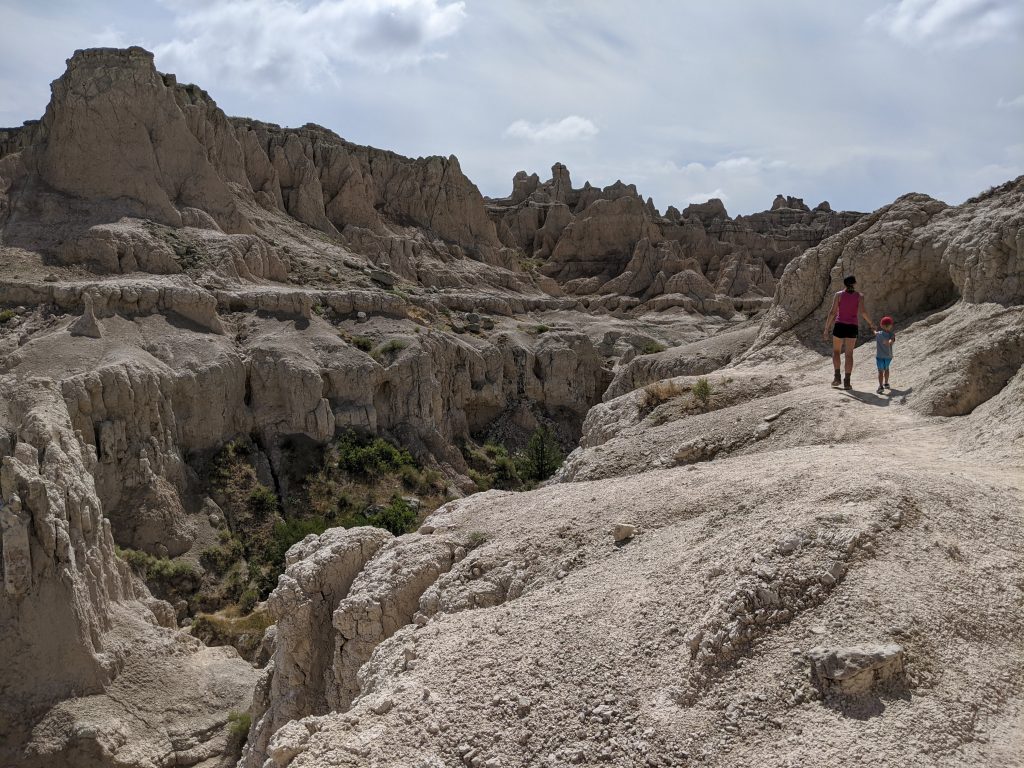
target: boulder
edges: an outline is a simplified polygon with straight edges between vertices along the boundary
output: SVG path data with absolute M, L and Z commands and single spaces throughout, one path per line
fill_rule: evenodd
M 812 675 L 815 681 L 826 694 L 861 695 L 869 693 L 877 686 L 899 682 L 904 676 L 904 648 L 897 644 L 885 644 L 835 648 L 815 647 L 808 652 Z

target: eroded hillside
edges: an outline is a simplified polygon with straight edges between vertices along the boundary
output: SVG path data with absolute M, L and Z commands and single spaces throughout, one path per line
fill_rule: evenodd
M 452 158 L 410 158 L 350 143 L 318 125 L 294 130 L 225 115 L 206 92 L 156 71 L 151 54 L 137 48 L 75 52 L 41 121 L 0 132 L 0 499 L 4 592 L 0 599 L 0 653 L 21 663 L 0 674 L 1 761 L 45 766 L 249 765 L 710 765 L 859 764 L 1014 765 L 1020 744 L 1024 564 L 1020 560 L 1024 438 L 1022 315 L 1024 184 L 1021 178 L 956 207 L 913 194 L 866 216 L 779 196 L 769 212 L 730 218 L 719 200 L 661 213 L 630 184 L 575 188 L 561 164 L 547 181 L 519 172 L 508 199 L 485 200 Z M 858 350 L 857 392 L 830 392 L 820 331 L 831 293 L 855 270 L 873 313 L 897 316 L 900 340 L 892 396 L 874 396 L 869 346 Z

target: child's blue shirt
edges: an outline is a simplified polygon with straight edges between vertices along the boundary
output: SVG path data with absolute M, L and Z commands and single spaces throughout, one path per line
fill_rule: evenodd
M 895 334 L 881 329 L 876 332 L 876 358 L 889 359 L 893 358 L 892 350 L 892 346 L 888 343 L 890 339 L 895 339 Z

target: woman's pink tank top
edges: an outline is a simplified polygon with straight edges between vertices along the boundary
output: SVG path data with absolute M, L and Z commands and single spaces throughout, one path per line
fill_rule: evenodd
M 838 294 L 839 298 L 839 306 L 836 321 L 842 323 L 847 324 L 858 325 L 858 320 L 857 316 L 859 306 L 860 294 L 856 292 L 843 291 Z

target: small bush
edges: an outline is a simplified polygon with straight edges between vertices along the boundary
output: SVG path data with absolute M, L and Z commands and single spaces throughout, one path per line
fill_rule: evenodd
M 229 537 L 222 546 L 211 547 L 202 551 L 199 558 L 200 565 L 205 569 L 219 576 L 224 574 L 237 562 L 244 557 L 241 543 L 235 539 L 231 538 L 229 533 Z
M 498 457 L 494 461 L 493 482 L 494 487 L 504 490 L 514 490 L 522 486 L 522 479 L 517 468 L 514 460 L 506 454 Z M 559 465 L 562 460 L 559 457 Z
M 0 312 L 0 324 L 5 324 L 15 316 L 15 311 L 7 309 Z
M 537 335 L 543 334 L 549 331 L 550 327 L 544 324 L 539 324 L 534 327 L 534 333 L 539 334 Z
M 379 361 L 403 350 L 409 346 L 409 342 L 403 339 L 391 339 L 371 354 L 374 359 Z
M 258 484 L 251 492 L 247 500 L 248 509 L 257 520 L 264 520 L 268 519 L 276 513 L 278 509 L 278 500 L 274 492 L 262 484 Z
M 473 481 L 479 491 L 489 490 L 491 487 L 491 477 L 487 474 L 471 468 L 467 472 L 469 478 Z
M 410 504 L 397 494 L 394 494 L 387 505 L 381 506 L 372 503 L 363 512 L 351 515 L 340 522 L 345 528 L 367 525 L 383 528 L 397 536 L 414 530 L 418 521 L 416 512 Z
M 400 480 L 405 488 L 422 496 L 426 496 L 442 492 L 445 486 L 444 480 L 438 471 L 429 469 L 421 470 L 411 465 L 405 465 L 400 467 L 398 472 Z
M 250 613 L 256 606 L 259 600 L 259 592 L 253 587 L 248 587 L 241 595 L 238 600 L 238 606 L 241 611 L 245 613 Z
M 486 532 L 475 530 L 470 532 L 467 542 L 467 547 L 470 549 L 474 549 L 485 544 L 488 538 Z
M 142 551 L 117 548 L 117 552 L 146 583 L 154 594 L 162 599 L 175 600 L 182 596 L 190 594 L 199 588 L 203 577 L 191 562 L 159 558 Z
M 549 428 L 542 426 L 533 433 L 524 451 L 516 456 L 516 468 L 523 479 L 528 481 L 539 482 L 548 478 L 556 471 L 561 464 L 563 459 L 562 453 L 554 434 Z
M 364 352 L 370 352 L 373 348 L 373 342 L 370 338 L 363 336 L 356 336 L 349 339 L 351 345 Z
M 251 715 L 246 712 L 240 712 L 232 710 L 228 715 L 229 747 L 236 753 L 240 753 L 242 747 L 246 742 L 251 725 Z
M 695 400 L 706 408 L 709 404 L 714 394 L 714 390 L 707 377 L 700 377 L 694 384 L 692 388 L 692 393 Z
M 410 504 L 401 497 L 395 494 L 388 505 L 378 512 L 377 517 L 373 524 L 388 530 L 396 536 L 409 532 L 416 527 L 417 519 L 417 514 Z
M 355 476 L 371 479 L 375 479 L 389 472 L 397 472 L 402 466 L 414 466 L 415 462 L 409 452 L 396 446 L 381 438 L 375 438 L 371 441 L 360 440 L 350 429 L 336 443 L 338 458 L 338 468 Z
M 492 459 L 497 459 L 501 457 L 508 457 L 508 450 L 503 446 L 489 441 L 484 444 L 484 452 L 486 456 Z
M 648 340 L 640 347 L 639 352 L 640 355 L 646 355 L 655 354 L 664 351 L 667 347 L 660 343 L 652 340 Z

